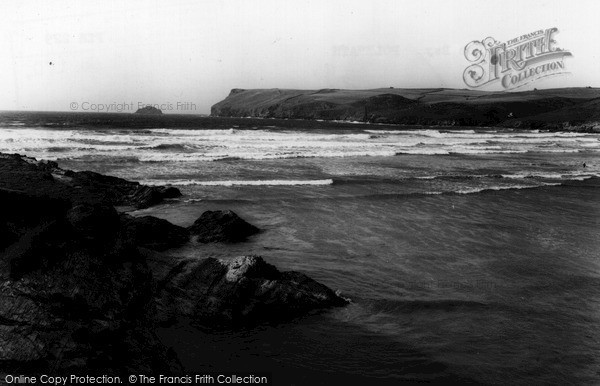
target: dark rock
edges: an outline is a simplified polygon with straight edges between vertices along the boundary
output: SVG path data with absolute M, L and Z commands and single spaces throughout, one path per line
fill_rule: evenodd
M 195 221 L 193 225 L 188 228 L 191 234 L 198 236 L 196 240 L 203 243 L 218 242 L 238 242 L 243 241 L 248 237 L 259 232 L 259 229 L 242 219 L 232 211 L 228 210 L 226 211 L 206 211 Z
M 126 238 L 133 241 L 136 245 L 160 251 L 180 246 L 189 241 L 189 233 L 187 229 L 172 224 L 168 221 L 150 216 L 139 217 L 135 217 L 124 214 L 121 217 L 122 228 Z
M 170 186 L 157 186 L 156 189 L 158 189 L 164 199 L 173 198 L 177 198 L 182 196 L 180 190 L 174 187 Z
M 137 218 L 124 214 L 119 217 L 113 205 L 147 206 L 181 194 L 176 188 L 142 187 L 136 183 L 91 172 L 74 172 L 60 169 L 55 163 L 41 161 L 17 155 L 0 155 L 0 372 L 33 375 L 42 373 L 63 374 L 71 373 L 124 375 L 142 373 L 182 374 L 182 369 L 178 361 L 159 339 L 156 332 L 160 322 L 179 316 L 191 316 L 200 323 L 221 322 L 232 325 L 298 316 L 313 310 L 346 304 L 326 287 L 299 273 L 281 272 L 258 257 L 245 257 L 226 263 L 212 259 L 181 262 L 155 251 L 181 245 L 189 240 L 189 230 L 149 216 Z M 245 222 L 232 212 L 207 212 L 191 227 L 201 238 L 213 241 L 238 241 L 257 231 L 255 227 Z
M 125 234 L 119 230 L 119 218 L 113 207 L 96 204 L 79 204 L 70 209 L 57 207 L 36 211 L 29 211 L 26 207 L 36 201 L 33 197 L 16 192 L 2 192 L 3 197 L 24 197 L 22 202 L 15 201 L 12 211 L 26 213 L 25 220 L 14 225 L 19 227 L 15 237 L 0 255 L 0 345 L 0 372 L 26 371 L 28 375 L 50 370 L 57 373 L 72 372 L 106 372 L 126 374 L 133 370 L 151 373 L 161 368 L 164 372 L 178 371 L 179 365 L 168 353 L 155 334 L 155 304 L 153 300 L 154 282 L 147 264 L 138 251 L 122 238 Z M 42 197 L 39 202 L 48 203 Z M 9 223 L 3 218 L 0 223 Z
M 68 211 L 66 215 L 68 221 L 79 234 L 79 235 L 88 240 L 95 240 L 102 242 L 114 238 L 119 228 L 119 216 L 114 207 L 108 205 L 96 204 L 79 204 Z
M 5 250 L 3 249 L 15 242 L 18 238 L 17 232 L 13 228 L 11 225 L 6 222 L 0 222 L 0 251 Z
M 281 272 L 258 256 L 244 256 L 225 262 L 212 258 L 180 264 L 171 275 L 171 280 L 165 285 L 159 306 L 167 319 L 179 316 L 191 317 L 198 324 L 211 326 L 220 325 L 244 325 L 263 321 L 284 320 L 303 315 L 314 310 L 346 305 L 348 302 L 327 287 L 298 272 Z
M 162 202 L 162 197 L 159 191 L 148 186 L 140 186 L 132 195 L 131 199 L 135 207 L 139 209 L 144 209 Z
M 69 202 L 62 199 L 39 196 L 21 191 L 0 188 L 0 252 L 6 247 L 14 242 L 18 239 L 29 229 L 39 223 L 41 219 L 53 219 L 60 215 L 65 213 L 70 206 Z
M 140 209 L 161 203 L 165 198 L 175 198 L 181 195 L 178 189 L 173 187 L 143 186 L 138 183 L 89 171 L 76 172 L 59 168 L 55 162 L 46 162 L 16 154 L 9 155 L 0 153 L 0 189 L 17 190 L 38 197 L 42 193 L 49 198 L 62 200 L 76 204 L 81 203 L 93 204 L 98 203 L 109 205 L 126 206 L 133 206 Z
M 54 266 L 65 258 L 67 240 L 73 240 L 73 247 L 76 239 L 72 228 L 67 225 L 66 221 L 54 220 L 52 221 L 43 221 L 25 232 L 14 242 L 4 250 L 3 255 L 4 262 L 8 263 L 10 268 L 10 278 L 17 280 L 28 273 L 42 269 L 49 269 Z
M 136 110 L 135 114 L 152 115 L 162 115 L 162 111 L 159 109 L 149 105 L 144 107 L 143 107 Z
M 177 188 L 171 187 L 139 186 L 131 196 L 131 201 L 136 208 L 141 209 L 150 207 L 160 203 L 166 198 L 175 198 L 181 196 L 181 192 Z

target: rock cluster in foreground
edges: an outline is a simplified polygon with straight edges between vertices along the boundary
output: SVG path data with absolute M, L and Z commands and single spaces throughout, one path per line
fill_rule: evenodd
M 195 323 L 214 326 L 221 325 L 234 326 L 265 321 L 277 321 L 303 315 L 313 310 L 327 307 L 344 306 L 347 302 L 327 287 L 298 272 L 281 272 L 258 256 L 242 256 L 229 261 L 222 261 L 212 258 L 196 261 L 183 262 L 172 271 L 170 280 L 164 285 L 159 302 L 163 318 L 170 319 L 179 316 L 191 317 Z
M 88 172 L 72 172 L 59 169 L 55 163 L 46 163 L 15 155 L 0 155 L 0 324 L 0 372 L 37 373 L 51 370 L 54 374 L 67 373 L 101 373 L 109 370 L 113 374 L 148 373 L 180 373 L 182 369 L 174 353 L 162 345 L 155 332 L 158 324 L 182 317 L 191 318 L 195 324 L 206 326 L 236 326 L 300 316 L 314 310 L 347 304 L 344 300 L 325 286 L 298 272 L 281 272 L 255 255 L 227 262 L 211 259 L 180 261 L 161 252 L 189 242 L 190 230 L 150 216 L 138 217 L 117 213 L 113 205 L 144 207 L 155 200 L 146 201 L 140 192 L 155 192 L 156 197 L 174 196 L 176 192 L 163 188 L 148 188 L 132 182 Z M 228 232 L 240 231 L 233 224 L 245 224 L 242 230 L 256 229 L 231 212 L 214 212 L 205 216 L 206 224 L 199 220 L 190 229 L 201 228 L 205 234 L 212 223 L 217 229 L 210 241 L 233 241 L 245 238 Z
M 0 188 L 8 189 L 62 199 L 72 203 L 101 203 L 116 206 L 131 206 L 138 209 L 146 208 L 161 203 L 164 199 L 181 197 L 180 191 L 173 187 L 157 187 L 143 186 L 138 183 L 89 171 L 76 172 L 59 168 L 57 163 L 52 161 L 38 161 L 34 159 L 16 154 L 0 154 Z
M 193 225 L 188 228 L 190 233 L 197 236 L 197 241 L 202 243 L 221 242 L 238 242 L 243 241 L 248 237 L 258 233 L 259 229 L 239 217 L 235 212 L 229 210 L 227 211 L 206 211 L 195 221 Z

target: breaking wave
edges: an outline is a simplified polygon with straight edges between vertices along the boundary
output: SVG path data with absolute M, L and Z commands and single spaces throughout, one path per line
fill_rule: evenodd
M 333 184 L 333 179 L 313 180 L 241 180 L 211 181 L 193 180 L 189 179 L 187 180 L 145 180 L 140 182 L 141 184 L 148 185 L 162 185 L 185 186 L 193 186 L 191 185 L 200 186 L 284 186 L 307 185 L 329 185 Z
M 439 179 L 442 180 L 448 180 L 481 179 L 485 178 L 492 179 L 545 179 L 568 180 L 585 180 L 594 177 L 600 177 L 599 175 L 593 173 L 577 172 L 566 173 L 528 172 L 523 173 L 507 174 L 491 174 L 469 175 L 454 174 L 438 175 L 430 175 L 413 177 L 416 179 L 429 180 Z
M 234 128 L 226 130 L 156 129 L 135 130 L 119 129 L 104 130 L 19 128 L 9 127 L 0 132 L 0 152 L 21 153 L 34 157 L 52 159 L 58 157 L 52 153 L 59 153 L 61 158 L 73 160 L 88 157 L 92 154 L 105 154 L 128 158 L 136 157 L 143 162 L 197 162 L 238 159 L 257 160 L 322 157 L 327 158 L 358 157 L 366 156 L 387 157 L 406 155 L 487 155 L 500 154 L 600 152 L 600 135 L 592 133 L 555 133 L 528 131 L 501 130 L 493 131 L 485 129 L 455 130 L 423 129 L 417 130 L 360 130 L 337 132 L 317 132 L 271 128 L 248 130 Z

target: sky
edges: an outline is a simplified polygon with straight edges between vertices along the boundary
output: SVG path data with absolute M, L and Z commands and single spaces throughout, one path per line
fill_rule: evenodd
M 470 63 L 464 58 L 465 47 L 470 41 L 491 37 L 503 42 L 537 30 L 557 27 L 556 45 L 571 52 L 573 56 L 565 59 L 566 75 L 547 78 L 532 85 L 538 88 L 600 86 L 600 24 L 596 19 L 600 12 L 600 0 L 473 1 L 469 0 L 347 1 L 264 0 L 174 1 L 6 1 L 0 1 L 0 110 L 99 111 L 118 108 L 125 112 L 146 104 L 161 105 L 166 113 L 209 114 L 211 106 L 226 97 L 232 88 L 363 89 L 384 87 L 409 88 L 466 88 L 462 73 Z

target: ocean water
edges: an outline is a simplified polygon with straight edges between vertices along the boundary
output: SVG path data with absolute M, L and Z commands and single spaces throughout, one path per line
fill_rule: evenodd
M 188 257 L 225 259 L 246 254 L 258 254 L 281 269 L 300 270 L 353 300 L 349 306 L 303 317 L 290 322 L 226 332 L 194 329 L 185 321 L 159 332 L 165 343 L 174 347 L 188 371 L 228 370 L 273 373 L 276 384 L 396 384 L 403 382 L 498 384 L 599 384 L 600 378 L 600 134 L 558 133 L 489 128 L 434 128 L 276 120 L 181 117 L 140 117 L 123 114 L 65 114 L 0 112 L 0 152 L 20 153 L 39 158 L 56 160 L 62 168 L 92 170 L 150 184 L 172 184 L 181 189 L 185 196 L 133 214 L 157 216 L 188 227 L 204 210 L 231 209 L 264 231 L 245 243 L 224 246 L 192 243 L 170 253 Z

